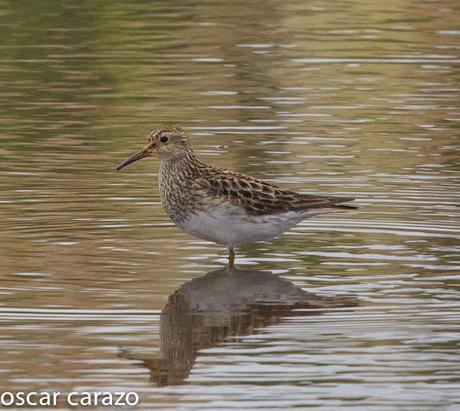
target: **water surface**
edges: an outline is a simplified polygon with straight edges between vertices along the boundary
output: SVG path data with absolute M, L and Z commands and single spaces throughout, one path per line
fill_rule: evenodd
M 297 408 L 368 410 L 455 410 L 460 404 L 460 282 L 460 211 L 459 7 L 456 1 L 345 1 L 163 2 L 43 1 L 26 3 L 0 0 L 0 258 L 0 390 L 127 390 L 139 392 L 142 407 L 150 409 L 282 409 Z M 158 163 L 146 159 L 116 173 L 115 165 L 141 147 L 152 128 L 167 124 L 181 126 L 187 130 L 202 160 L 246 172 L 291 189 L 310 193 L 355 196 L 360 210 L 307 220 L 278 240 L 246 247 L 238 251 L 238 265 L 245 270 L 268 270 L 299 292 L 357 302 L 359 306 L 314 309 L 298 306 L 275 293 L 259 303 L 233 289 L 234 301 L 242 301 L 240 310 L 224 302 L 206 281 L 198 282 L 200 301 L 210 297 L 214 306 L 189 313 L 188 302 L 173 311 L 184 325 L 199 324 L 192 345 L 180 346 L 181 334 L 177 335 L 174 355 L 193 353 L 193 364 L 176 379 L 165 378 L 164 363 L 156 375 L 149 366 L 161 360 L 161 327 L 168 319 L 170 305 L 193 278 L 206 278 L 226 263 L 226 250 L 184 234 L 174 227 L 161 208 L 157 186 Z

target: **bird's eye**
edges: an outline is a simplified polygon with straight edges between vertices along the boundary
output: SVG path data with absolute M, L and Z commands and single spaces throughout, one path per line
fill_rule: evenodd
M 161 136 L 160 138 L 160 142 L 163 143 L 167 143 L 169 141 L 169 137 L 167 136 Z

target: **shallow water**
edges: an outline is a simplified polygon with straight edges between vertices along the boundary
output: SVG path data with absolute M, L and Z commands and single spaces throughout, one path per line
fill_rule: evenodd
M 279 409 L 298 408 L 367 410 L 456 410 L 460 405 L 460 210 L 459 7 L 456 1 L 329 2 L 325 1 L 183 2 L 11 2 L 0 0 L 0 256 L 0 390 L 129 390 L 139 393 L 142 407 L 153 409 Z M 184 303 L 175 312 L 179 327 L 170 352 L 188 363 L 170 379 L 171 361 L 165 361 L 161 336 L 170 329 L 167 308 L 190 287 L 186 282 L 221 268 L 226 260 L 226 250 L 182 233 L 168 220 L 160 205 L 157 186 L 158 163 L 147 159 L 116 173 L 113 167 L 142 146 L 151 128 L 166 124 L 179 125 L 187 129 L 202 160 L 246 172 L 298 191 L 356 197 L 360 210 L 307 220 L 277 241 L 248 246 L 238 252 L 238 266 L 247 270 L 265 270 L 316 296 L 353 300 L 359 306 L 314 310 L 294 305 L 280 292 L 261 294 L 260 288 L 234 287 L 225 300 L 204 280 L 198 283 L 200 305 Z M 196 325 L 189 337 L 182 335 L 191 324 Z

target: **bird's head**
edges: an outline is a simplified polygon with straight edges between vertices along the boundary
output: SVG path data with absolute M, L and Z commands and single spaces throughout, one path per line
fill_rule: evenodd
M 133 162 L 154 155 L 158 157 L 162 160 L 167 160 L 181 157 L 192 151 L 190 144 L 186 135 L 182 129 L 174 127 L 163 127 L 152 131 L 148 138 L 147 144 L 139 151 L 118 165 L 117 170 L 121 169 Z

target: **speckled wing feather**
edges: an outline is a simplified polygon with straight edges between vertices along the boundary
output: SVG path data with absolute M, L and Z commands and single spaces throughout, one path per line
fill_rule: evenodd
M 264 181 L 236 172 L 224 170 L 211 166 L 206 166 L 200 169 L 199 177 L 195 179 L 194 184 L 198 186 L 206 195 L 215 197 L 224 201 L 227 200 L 232 204 L 243 208 L 247 213 L 252 215 L 275 214 L 292 211 L 301 212 L 307 212 L 312 209 L 341 207 L 344 208 L 355 208 L 353 207 L 337 205 L 345 202 L 353 200 L 353 198 L 343 197 L 331 197 L 302 194 L 287 190 Z

